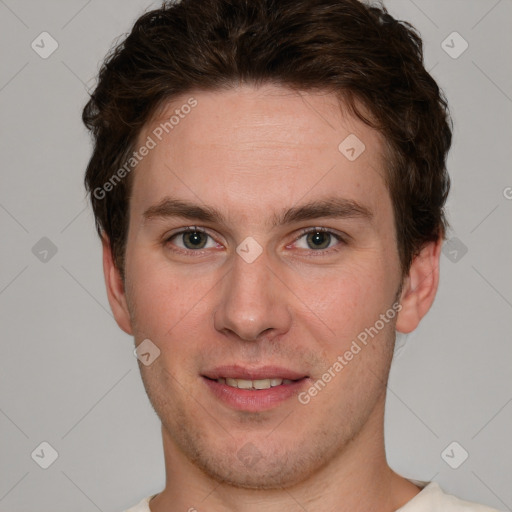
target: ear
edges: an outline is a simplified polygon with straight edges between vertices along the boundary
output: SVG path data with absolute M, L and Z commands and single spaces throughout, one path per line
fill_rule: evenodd
M 115 265 L 109 239 L 104 233 L 102 237 L 103 255 L 103 267 L 106 289 L 109 303 L 115 319 L 119 327 L 128 334 L 133 335 L 129 312 L 126 299 L 124 284 L 119 271 Z
M 419 254 L 413 259 L 408 275 L 404 280 L 400 303 L 402 307 L 398 315 L 396 325 L 396 330 L 403 333 L 408 333 L 414 330 L 428 311 L 433 303 L 438 288 L 439 278 L 439 262 L 442 243 L 443 240 L 441 236 L 437 241 L 425 243 Z

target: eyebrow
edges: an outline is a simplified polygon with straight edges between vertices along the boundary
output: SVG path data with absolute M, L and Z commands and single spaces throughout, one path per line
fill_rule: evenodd
M 307 220 L 311 220 L 319 218 L 361 218 L 370 222 L 373 217 L 373 212 L 365 206 L 351 200 L 334 196 L 309 202 L 299 206 L 294 206 L 280 213 L 273 215 L 270 219 L 269 227 L 273 228 L 280 225 L 285 225 Z M 159 218 L 178 217 L 201 222 L 209 222 L 224 225 L 228 224 L 224 215 L 215 208 L 208 206 L 203 206 L 184 200 L 165 197 L 159 203 L 148 208 L 143 214 L 143 222 Z

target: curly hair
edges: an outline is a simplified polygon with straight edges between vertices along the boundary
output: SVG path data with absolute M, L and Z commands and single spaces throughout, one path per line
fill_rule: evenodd
M 85 175 L 85 186 L 90 196 L 99 235 L 107 235 L 116 265 L 123 278 L 132 174 L 107 189 L 101 188 L 129 159 L 142 128 L 162 104 L 193 90 L 217 90 L 233 88 L 242 83 L 260 85 L 268 82 L 300 91 L 324 91 L 334 93 L 349 111 L 381 134 L 385 142 L 385 177 L 393 206 L 399 256 L 404 275 L 424 244 L 445 236 L 447 225 L 444 208 L 450 185 L 445 163 L 452 136 L 451 121 L 445 96 L 424 66 L 421 37 L 410 23 L 394 19 L 382 4 L 370 5 L 357 0 L 184 0 L 177 2 L 164 2 L 161 8 L 143 14 L 135 23 L 129 35 L 111 50 L 100 70 L 97 85 L 83 111 L 82 118 L 93 137 L 94 147 Z

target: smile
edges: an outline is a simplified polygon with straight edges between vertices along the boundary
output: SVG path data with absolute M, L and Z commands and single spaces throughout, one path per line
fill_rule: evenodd
M 302 372 L 278 366 L 267 366 L 256 368 L 237 365 L 226 365 L 210 369 L 201 375 L 210 393 L 218 400 L 232 409 L 253 412 L 260 412 L 274 408 L 293 398 L 305 388 L 311 379 Z
M 263 390 L 282 385 L 288 385 L 292 384 L 295 380 L 288 379 L 276 378 L 272 378 L 253 380 L 242 379 L 228 378 L 217 378 L 217 382 L 234 388 L 250 390 Z

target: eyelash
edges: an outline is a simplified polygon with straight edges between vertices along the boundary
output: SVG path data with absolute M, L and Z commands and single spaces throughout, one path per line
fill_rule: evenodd
M 292 244 L 295 243 L 307 234 L 320 232 L 322 233 L 326 233 L 332 236 L 339 242 L 343 244 L 347 243 L 346 239 L 341 235 L 327 228 L 321 227 L 312 227 L 310 228 L 305 228 L 300 231 L 300 235 L 293 240 Z M 213 236 L 211 235 L 203 228 L 194 226 L 178 231 L 165 238 L 164 242 L 164 246 L 170 243 L 172 239 L 184 234 L 197 232 L 205 234 L 214 240 Z M 328 255 L 334 252 L 339 252 L 340 249 L 329 248 L 331 249 L 326 249 L 312 250 L 302 249 L 302 251 L 310 252 L 312 257 Z M 209 249 L 197 250 L 185 249 L 178 248 L 180 249 L 170 249 L 174 252 L 189 255 L 195 253 L 196 256 L 201 256 Z

